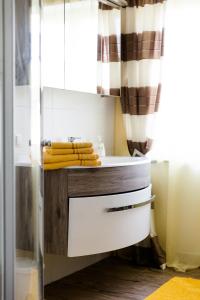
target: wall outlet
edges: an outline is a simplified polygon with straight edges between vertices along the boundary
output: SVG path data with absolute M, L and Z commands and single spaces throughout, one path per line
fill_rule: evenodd
M 20 134 L 16 134 L 18 135 L 15 135 L 15 145 L 16 147 L 20 147 L 22 144 L 22 136 Z

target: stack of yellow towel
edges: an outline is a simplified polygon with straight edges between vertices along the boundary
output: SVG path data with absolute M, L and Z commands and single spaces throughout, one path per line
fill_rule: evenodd
M 68 143 L 53 142 L 55 143 L 51 143 L 51 146 L 45 146 L 43 149 L 43 166 L 44 170 L 53 170 L 62 168 L 70 166 L 100 166 L 101 162 L 97 159 L 100 157 L 96 154 L 94 152 L 92 143 L 72 143 L 66 142 Z

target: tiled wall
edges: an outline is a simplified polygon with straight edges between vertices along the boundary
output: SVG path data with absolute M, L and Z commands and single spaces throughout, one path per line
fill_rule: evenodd
M 29 141 L 31 137 L 31 122 L 30 124 L 31 118 L 31 110 L 30 112 L 31 106 L 30 95 L 31 91 L 29 86 L 17 86 L 15 89 L 14 111 L 14 121 L 15 143 L 15 157 L 16 161 L 26 161 L 28 156 L 29 156 Z
M 115 98 L 102 98 L 96 95 L 77 92 L 67 91 L 58 89 L 44 88 L 43 111 L 44 118 L 43 122 L 44 126 L 44 138 L 51 140 L 67 140 L 67 137 L 71 136 L 80 137 L 84 140 L 92 141 L 95 145 L 97 142 L 97 137 L 101 135 L 103 142 L 104 140 L 107 155 L 111 155 L 113 152 L 114 130 L 114 106 Z
M 101 136 L 105 144 L 106 152 L 107 156 L 113 154 L 114 128 L 114 98 L 102 98 L 96 95 L 82 93 L 49 88 L 44 88 L 42 104 L 43 120 L 43 139 L 52 140 L 60 140 L 65 141 L 70 136 L 80 137 L 84 140 L 92 141 L 96 146 L 97 142 L 97 136 Z M 15 124 L 14 124 L 16 140 L 16 147 L 15 152 L 17 161 L 24 161 L 29 154 L 30 126 L 30 120 L 31 116 L 30 111 L 30 88 L 26 86 L 17 86 L 15 92 L 15 109 L 14 113 L 15 117 Z

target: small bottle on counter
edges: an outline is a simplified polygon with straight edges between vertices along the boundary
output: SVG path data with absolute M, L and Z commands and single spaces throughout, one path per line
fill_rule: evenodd
M 105 147 L 103 142 L 101 136 L 98 136 L 98 140 L 97 151 L 100 157 L 105 157 L 106 153 L 105 152 Z

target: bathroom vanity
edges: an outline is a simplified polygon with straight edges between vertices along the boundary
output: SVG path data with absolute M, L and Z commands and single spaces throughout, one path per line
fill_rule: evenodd
M 107 157 L 103 159 L 101 167 L 73 167 L 52 171 L 48 171 L 44 172 L 44 244 L 46 253 L 61 255 L 72 257 L 106 252 L 126 247 L 134 244 L 142 240 L 149 234 L 150 228 L 151 187 L 150 172 L 150 161 L 146 158 L 120 157 Z

